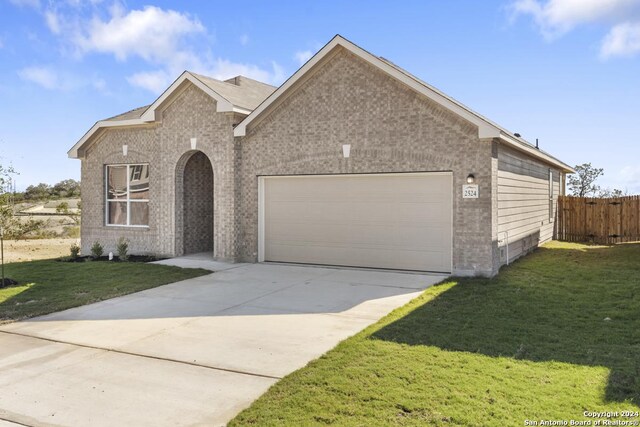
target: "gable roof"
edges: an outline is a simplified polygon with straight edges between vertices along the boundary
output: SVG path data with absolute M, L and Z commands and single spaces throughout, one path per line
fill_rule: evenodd
M 557 167 L 566 172 L 573 173 L 575 169 L 547 153 L 538 149 L 527 141 L 515 135 L 496 123 L 479 114 L 403 69 L 385 59 L 372 54 L 339 35 L 337 35 L 322 48 L 295 73 L 239 123 L 234 130 L 234 135 L 239 137 L 246 135 L 247 127 L 255 120 L 261 116 L 281 97 L 285 96 L 293 86 L 336 48 L 341 47 L 367 62 L 448 110 L 477 126 L 479 138 L 498 138 L 504 143 L 516 149 Z
M 189 82 L 197 87 L 216 100 L 216 112 L 236 112 L 244 114 L 248 114 L 275 90 L 275 87 L 243 76 L 237 76 L 225 81 L 221 81 L 187 71 L 185 71 L 150 105 L 134 109 L 116 116 L 98 121 L 89 130 L 68 152 L 68 157 L 77 158 L 81 155 L 81 150 L 97 132 L 105 128 L 151 124 L 159 119 L 158 114 L 160 108 L 185 82 Z
M 276 90 L 276 87 L 242 76 L 238 76 L 224 81 L 220 81 L 206 76 L 190 73 L 199 79 L 206 85 L 229 101 L 237 108 L 243 108 L 248 111 L 252 111 L 272 93 Z

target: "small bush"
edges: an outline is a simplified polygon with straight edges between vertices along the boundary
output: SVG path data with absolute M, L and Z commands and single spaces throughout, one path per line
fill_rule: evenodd
M 95 241 L 92 246 L 91 249 L 91 256 L 93 259 L 97 259 L 101 257 L 103 255 L 104 251 L 103 246 L 97 241 Z
M 76 259 L 79 257 L 80 251 L 81 250 L 79 245 L 75 243 L 71 245 L 70 250 L 70 255 L 72 259 Z
M 80 236 L 80 227 L 78 226 L 64 226 L 62 232 L 61 232 L 59 237 L 64 238 L 79 238 Z
M 117 242 L 116 248 L 118 255 L 119 260 L 122 261 L 127 261 L 129 257 L 128 251 L 129 247 L 129 240 L 123 237 L 120 237 Z

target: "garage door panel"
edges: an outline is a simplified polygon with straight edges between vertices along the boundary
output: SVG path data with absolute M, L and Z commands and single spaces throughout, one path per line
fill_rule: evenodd
M 364 225 L 334 224 L 273 223 L 265 235 L 266 241 L 281 244 L 303 244 L 307 242 L 312 243 L 351 246 L 355 248 L 365 248 L 369 246 L 389 247 L 398 250 L 404 249 L 415 250 L 439 250 L 443 247 L 448 247 L 447 242 L 450 236 L 446 229 L 446 225 L 440 226 L 435 225 L 429 226 L 397 226 L 391 227 L 385 224 L 376 225 L 372 224 Z
M 356 177 L 344 180 L 340 177 L 312 176 L 288 177 L 272 177 L 267 179 L 276 179 L 280 181 L 277 186 L 270 187 L 270 199 L 276 201 L 295 199 L 306 200 L 374 200 L 413 201 L 417 198 L 424 201 L 433 200 L 432 196 L 445 195 L 449 192 L 445 188 L 450 185 L 450 175 L 431 175 L 429 187 L 423 187 L 424 177 L 417 177 L 388 176 L 383 179 L 378 179 L 381 175 L 359 175 Z M 374 188 L 370 185 L 373 179 L 376 183 Z M 335 180 L 341 181 L 337 188 Z
M 393 210 L 387 209 L 388 205 L 395 202 L 391 199 L 387 201 L 373 201 L 359 202 L 354 200 L 342 201 L 320 201 L 316 200 L 304 201 L 269 201 L 267 220 L 271 219 L 301 222 L 326 222 L 343 221 L 347 222 L 362 221 L 384 222 L 395 221 L 417 222 L 421 223 L 438 221 L 449 214 L 451 207 L 447 204 L 440 201 L 410 202 L 395 203 L 397 208 Z
M 296 247 L 296 251 L 292 253 L 290 244 L 285 245 L 271 244 L 268 249 L 275 259 L 287 259 L 281 262 L 302 263 L 308 264 L 311 257 L 315 264 L 362 267 L 370 267 L 388 269 L 416 270 L 416 265 L 426 264 L 431 266 L 431 271 L 450 271 L 450 255 L 446 256 L 440 252 L 432 252 L 389 249 L 375 249 L 371 248 L 355 251 L 351 248 L 338 245 L 310 245 L 301 243 Z
M 263 209 L 264 233 L 263 259 L 268 261 L 292 262 L 433 271 L 451 271 L 451 227 L 452 191 L 450 174 L 424 174 L 410 175 L 352 175 L 328 176 L 264 177 Z

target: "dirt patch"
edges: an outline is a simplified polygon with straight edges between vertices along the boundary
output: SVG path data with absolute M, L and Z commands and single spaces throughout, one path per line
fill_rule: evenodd
M 5 263 L 13 262 L 28 261 L 54 258 L 69 255 L 70 253 L 69 249 L 72 244 L 78 242 L 78 239 L 37 239 L 35 240 L 21 240 L 17 241 L 11 240 L 5 240 L 4 245 L 4 255 Z

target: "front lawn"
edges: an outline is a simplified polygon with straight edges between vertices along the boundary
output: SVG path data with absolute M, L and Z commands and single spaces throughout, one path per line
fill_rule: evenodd
M 424 294 L 310 364 L 280 381 L 250 407 L 238 415 L 230 425 L 348 425 L 523 426 L 526 420 L 563 420 L 599 420 L 584 416 L 585 411 L 638 411 L 640 403 L 640 244 L 599 247 L 553 242 L 506 268 L 494 279 L 453 279 L 427 290 Z M 622 420 L 638 422 L 640 417 L 633 416 Z
M 46 314 L 139 291 L 146 289 L 211 273 L 203 269 L 186 269 L 170 266 L 129 262 L 87 262 L 75 263 L 52 260 L 42 260 L 9 264 L 5 265 L 5 275 L 19 282 L 18 286 L 0 289 L 0 323 Z

